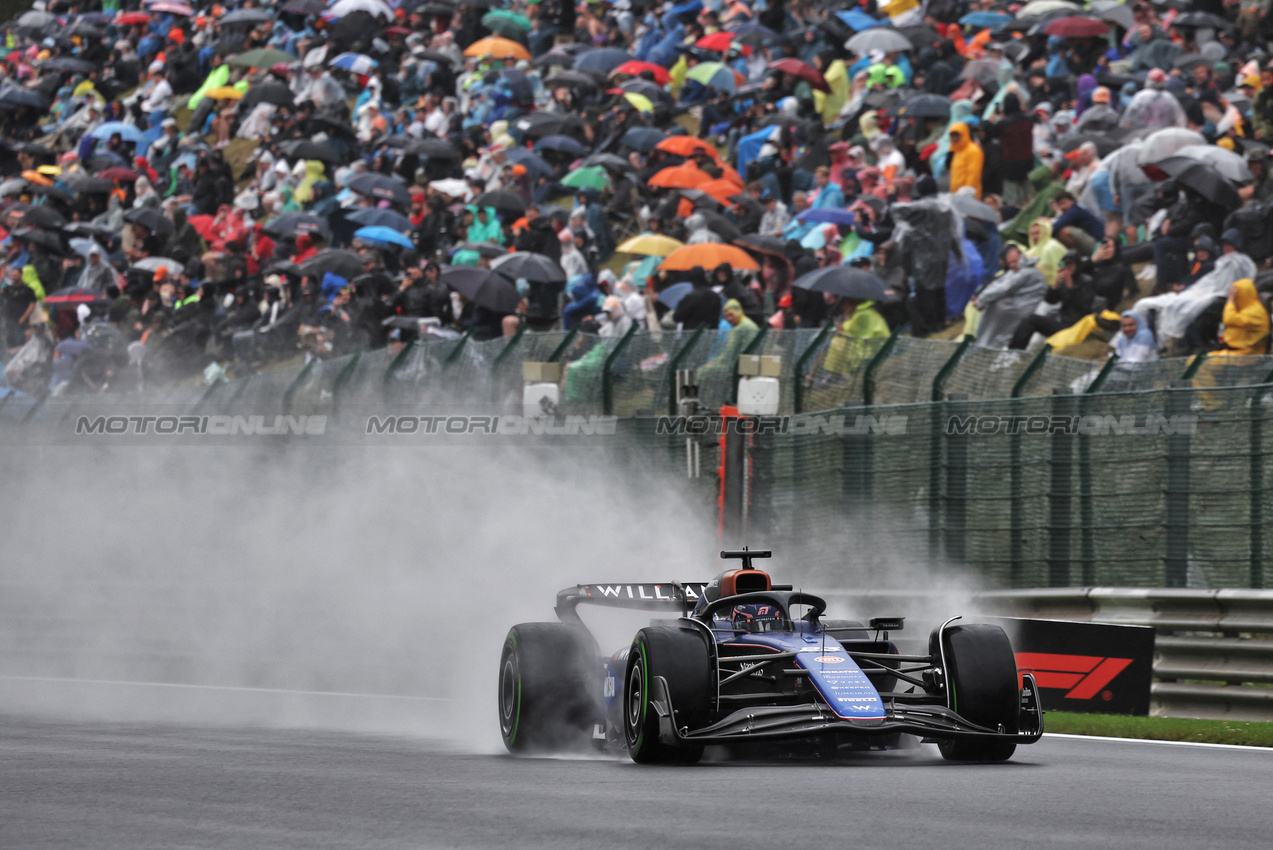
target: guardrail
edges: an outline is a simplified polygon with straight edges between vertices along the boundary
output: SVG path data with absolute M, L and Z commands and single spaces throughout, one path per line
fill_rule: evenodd
M 888 592 L 836 593 L 827 596 L 856 615 L 897 614 L 918 610 L 935 617 L 961 612 L 950 609 L 968 606 L 974 614 L 1075 620 L 1154 627 L 1155 633 L 1154 677 L 1151 712 L 1158 716 L 1273 721 L 1273 591 L 1233 589 L 1152 589 L 1091 587 L 978 592 L 955 599 L 953 594 Z M 927 640 L 927 633 L 909 638 Z

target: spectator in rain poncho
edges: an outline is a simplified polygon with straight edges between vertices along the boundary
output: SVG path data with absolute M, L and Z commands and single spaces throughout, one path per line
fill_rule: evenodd
M 1119 332 L 1111 344 L 1114 348 L 1114 352 L 1123 363 L 1138 363 L 1155 361 L 1159 359 L 1157 344 L 1153 333 L 1142 315 L 1133 310 L 1127 310 L 1121 315 Z
M 1007 346 L 1021 321 L 1032 315 L 1042 300 L 1048 288 L 1048 284 L 1043 275 L 1035 266 L 1035 260 L 1024 255 L 1019 246 L 1012 242 L 1004 248 L 1002 261 L 1004 272 L 978 291 L 971 305 L 981 313 L 976 332 L 978 347 L 1001 349 Z
M 1170 341 L 1183 339 L 1190 324 L 1202 314 L 1216 299 L 1226 297 L 1231 286 L 1239 280 L 1256 277 L 1256 265 L 1251 259 L 1240 251 L 1241 239 L 1236 229 L 1224 232 L 1222 239 L 1224 252 L 1217 260 L 1213 270 L 1180 292 L 1170 292 L 1141 299 L 1132 307 L 1143 316 L 1156 315 L 1155 330 L 1160 341 L 1164 346 Z
M 708 228 L 706 218 L 702 214 L 696 213 L 686 218 L 687 237 L 685 241 L 687 245 L 722 241 L 721 237 Z
M 939 179 L 947 172 L 947 157 L 950 152 L 950 131 L 957 124 L 964 124 L 970 126 L 978 120 L 974 115 L 974 107 L 971 101 L 965 100 L 959 100 L 952 103 L 951 107 L 950 120 L 941 134 L 937 142 L 937 146 L 929 162 L 932 175 L 935 179 Z
M 1154 69 L 1146 76 L 1146 87 L 1136 94 L 1124 113 L 1121 122 L 1121 126 L 1135 128 L 1149 128 L 1182 127 L 1186 126 L 1186 117 L 1183 110 L 1175 96 L 1167 91 L 1167 76 L 1161 69 Z

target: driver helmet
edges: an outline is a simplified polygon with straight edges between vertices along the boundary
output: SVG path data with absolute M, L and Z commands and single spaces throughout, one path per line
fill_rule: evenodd
M 736 630 L 750 633 L 771 632 L 778 629 L 782 621 L 782 615 L 779 607 L 769 603 L 747 604 L 734 606 L 731 613 L 731 625 Z

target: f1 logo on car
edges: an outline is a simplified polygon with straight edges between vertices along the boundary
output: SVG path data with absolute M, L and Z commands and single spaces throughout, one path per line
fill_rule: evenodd
M 1039 688 L 1066 689 L 1065 698 L 1086 700 L 1094 697 L 1132 663 L 1133 659 L 1106 657 L 1025 652 L 1015 653 L 1018 670 L 1034 673 Z

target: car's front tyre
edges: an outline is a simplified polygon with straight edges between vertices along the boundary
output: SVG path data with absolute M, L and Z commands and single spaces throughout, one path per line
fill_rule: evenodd
M 945 644 L 945 680 L 950 708 L 968 721 L 1009 734 L 1018 733 L 1020 702 L 1020 687 L 1014 652 L 1006 633 L 999 626 L 984 624 L 963 624 L 946 627 L 942 636 Z M 971 738 L 939 741 L 939 750 L 945 759 L 955 761 L 1005 761 L 1015 753 L 1016 743 L 1011 740 L 979 739 Z M 939 633 L 934 631 L 932 653 L 939 658 L 936 643 Z
M 714 672 L 705 636 L 696 630 L 673 627 L 652 627 L 639 630 L 629 652 L 623 699 L 623 725 L 629 753 L 634 761 L 644 764 L 693 764 L 701 758 L 704 746 L 693 744 L 670 744 L 659 739 L 659 714 L 655 704 L 654 682 L 660 678 L 665 681 L 673 712 L 672 721 L 677 729 L 693 729 L 705 725 L 709 716 Z

